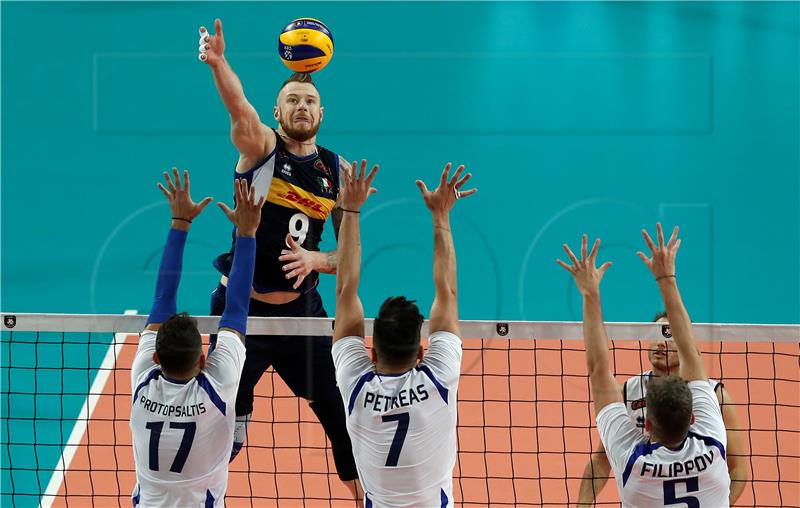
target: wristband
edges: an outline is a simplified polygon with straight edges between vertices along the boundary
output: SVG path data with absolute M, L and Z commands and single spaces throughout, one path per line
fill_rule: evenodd
M 663 279 L 668 278 L 676 278 L 676 275 L 674 274 L 670 274 L 672 275 L 664 275 L 660 276 L 655 279 L 657 282 Z

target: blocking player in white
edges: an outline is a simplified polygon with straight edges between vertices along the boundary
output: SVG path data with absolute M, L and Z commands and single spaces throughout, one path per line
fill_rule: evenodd
M 667 376 L 671 374 L 680 375 L 680 361 L 674 341 L 669 340 L 655 341 L 648 347 L 647 356 L 651 369 L 629 378 L 621 387 L 624 403 L 629 415 L 643 435 L 646 436 L 645 425 L 647 411 L 646 402 L 647 387 L 653 378 Z M 730 504 L 732 507 L 743 492 L 748 476 L 748 467 L 736 410 L 733 399 L 720 381 L 709 379 L 721 408 L 727 436 L 726 460 L 731 481 Z M 609 479 L 611 468 L 605 449 L 601 442 L 594 451 L 584 470 L 579 492 L 578 503 L 579 508 L 591 506 Z M 653 321 L 668 325 L 665 312 L 660 312 Z
M 690 508 L 729 506 L 730 478 L 725 460 L 727 439 L 719 404 L 706 375 L 699 350 L 696 345 L 691 321 L 678 291 L 675 268 L 675 258 L 681 243 L 676 226 L 666 246 L 662 228 L 657 224 L 657 246 L 646 232 L 642 232 L 653 257 L 638 253 L 655 277 L 663 298 L 680 360 L 683 378 L 673 375 L 654 378 L 649 383 L 646 397 L 647 411 L 644 426 L 650 438 L 644 437 L 629 416 L 622 399 L 622 395 L 610 369 L 607 337 L 602 317 L 599 284 L 611 262 L 596 268 L 596 259 L 600 241 L 596 240 L 591 252 L 587 254 L 587 237 L 583 234 L 580 260 L 563 244 L 572 264 L 556 261 L 571 273 L 583 298 L 584 340 L 598 430 L 616 478 L 619 494 L 624 507 L 686 506 Z
M 430 193 L 423 182 L 417 181 L 426 205 L 432 213 L 434 240 L 434 272 L 435 297 L 431 308 L 429 346 L 425 355 L 419 339 L 424 319 L 414 302 L 401 296 L 385 299 L 374 322 L 372 356 L 365 349 L 363 306 L 358 296 L 361 256 L 359 211 L 371 192 L 370 187 L 377 170 L 377 166 L 365 177 L 366 161 L 362 161 L 360 174 L 347 177 L 342 189 L 342 205 L 344 216 L 340 229 L 336 295 L 337 303 L 332 352 L 338 385 L 344 402 L 347 428 L 353 444 L 354 456 L 364 491 L 365 507 L 453 507 L 452 476 L 456 458 L 457 391 L 462 353 L 458 322 L 456 264 L 449 213 L 457 199 L 473 194 L 477 190 L 459 191 L 471 174 L 459 179 L 464 167 L 460 166 L 448 182 L 450 163 L 445 166 L 438 188 Z
M 168 199 L 172 214 L 172 222 L 160 265 L 154 303 L 132 364 L 131 381 L 133 398 L 130 422 L 137 480 L 133 496 L 133 507 L 223 507 L 228 477 L 228 467 L 235 420 L 233 406 L 245 356 L 244 340 L 249 299 L 255 260 L 255 233 L 260 221 L 264 197 L 256 202 L 254 190 L 243 180 L 234 182 L 236 205 L 232 211 L 223 203 L 218 204 L 237 228 L 237 248 L 230 279 L 225 312 L 220 318 L 217 347 L 207 358 L 203 354 L 200 335 L 195 320 L 185 313 L 177 314 L 176 295 L 181 273 L 183 252 L 190 224 L 212 199 L 206 198 L 197 204 L 191 200 L 189 174 L 185 170 L 182 184 L 177 169 L 173 169 L 175 181 L 165 171 L 166 187 L 158 185 Z

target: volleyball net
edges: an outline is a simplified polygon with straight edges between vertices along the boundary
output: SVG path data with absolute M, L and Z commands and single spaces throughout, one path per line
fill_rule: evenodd
M 0 390 L 0 506 L 130 506 L 135 474 L 128 419 L 131 406 L 130 367 L 146 317 L 134 315 L 56 315 L 3 313 Z M 456 507 L 513 506 L 575 506 L 584 469 L 600 440 L 595 428 L 580 323 L 463 321 L 464 351 L 458 398 L 458 456 L 453 478 Z M 800 507 L 800 325 L 694 325 L 710 378 L 722 381 L 738 418 L 738 432 L 749 477 L 737 506 Z M 307 402 L 296 397 L 271 368 L 259 380 L 247 445 L 231 464 L 227 506 L 357 506 L 336 474 L 329 443 Z M 651 369 L 646 352 L 652 342 L 670 335 L 661 323 L 607 323 L 613 368 L 619 382 Z M 331 319 L 298 318 L 249 318 L 248 333 L 278 335 L 330 335 Z M 597 496 L 598 506 L 619 506 L 613 477 Z M 218 317 L 199 317 L 199 327 L 204 334 L 216 331 Z

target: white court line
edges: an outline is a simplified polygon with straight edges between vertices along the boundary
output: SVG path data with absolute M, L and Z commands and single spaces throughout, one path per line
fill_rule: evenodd
M 62 453 L 40 502 L 40 508 L 51 508 L 57 496 L 68 470 L 86 431 L 91 417 L 116 363 L 118 355 L 122 348 L 129 333 L 115 333 L 113 342 L 107 351 L 87 397 L 77 417 L 67 442 L 62 449 Z M 137 310 L 125 310 L 124 315 L 135 315 Z

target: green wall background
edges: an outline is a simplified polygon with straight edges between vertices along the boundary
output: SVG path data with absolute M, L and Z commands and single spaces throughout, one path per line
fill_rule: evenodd
M 388 294 L 409 294 L 426 306 L 431 302 L 431 227 L 412 180 L 421 176 L 432 182 L 445 161 L 467 163 L 481 192 L 454 211 L 463 318 L 559 320 L 579 318 L 579 306 L 569 278 L 553 263 L 563 241 L 575 243 L 583 231 L 604 239 L 602 258 L 617 262 L 604 283 L 608 320 L 646 320 L 660 307 L 657 292 L 634 253 L 642 244 L 638 231 L 661 220 L 682 225 L 685 239 L 679 262 L 681 285 L 697 321 L 798 322 L 800 317 L 798 254 L 798 104 L 798 5 L 794 3 L 347 3 L 15 3 L 2 4 L 2 309 L 33 312 L 120 312 L 129 307 L 148 312 L 168 212 L 155 185 L 163 169 L 176 165 L 193 170 L 196 192 L 228 200 L 235 152 L 227 136 L 228 118 L 215 92 L 209 70 L 196 59 L 197 27 L 223 18 L 229 59 L 261 115 L 269 117 L 278 86 L 288 74 L 276 56 L 276 36 L 287 21 L 304 15 L 323 19 L 333 30 L 336 50 L 331 64 L 316 76 L 327 112 L 319 142 L 351 159 L 365 157 L 383 166 L 365 220 L 363 298 L 369 315 Z M 210 261 L 228 245 L 229 228 L 219 210 L 208 210 L 191 233 L 180 305 L 193 313 L 206 313 L 216 277 Z M 331 312 L 333 277 L 323 277 L 322 293 Z M 325 246 L 334 245 L 331 229 Z

